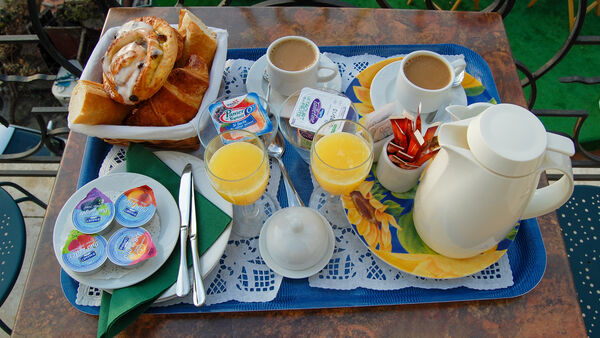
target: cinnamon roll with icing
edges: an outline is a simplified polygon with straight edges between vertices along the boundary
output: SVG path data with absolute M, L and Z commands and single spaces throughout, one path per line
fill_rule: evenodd
M 178 57 L 182 55 L 183 45 L 183 40 L 176 30 L 169 25 L 165 20 L 157 17 L 147 16 L 135 19 L 124 24 L 116 34 L 115 39 L 106 51 L 102 65 L 104 90 L 116 101 L 128 105 L 133 105 L 149 98 L 159 91 L 167 79 Z

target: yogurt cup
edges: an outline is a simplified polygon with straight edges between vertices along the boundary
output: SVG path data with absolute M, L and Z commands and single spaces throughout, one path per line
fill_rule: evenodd
M 112 201 L 97 188 L 93 188 L 86 196 L 86 197 L 77 204 L 72 214 L 72 222 L 77 230 L 85 234 L 103 234 L 109 232 L 115 216 L 115 207 Z
M 117 198 L 115 209 L 116 216 L 115 217 L 117 222 L 124 227 L 132 228 L 145 226 L 151 222 L 156 213 L 156 201 L 153 190 L 148 185 L 144 185 L 126 191 Z
M 106 261 L 107 257 L 107 242 L 103 236 L 96 234 L 85 234 L 77 230 L 72 230 L 68 237 L 62 250 L 62 259 L 66 267 L 77 273 L 86 274 L 92 274 L 98 271 Z
M 108 259 L 117 266 L 129 268 L 136 267 L 150 258 L 156 256 L 157 251 L 152 239 L 150 233 L 141 227 L 135 228 L 121 228 L 111 236 L 108 242 Z

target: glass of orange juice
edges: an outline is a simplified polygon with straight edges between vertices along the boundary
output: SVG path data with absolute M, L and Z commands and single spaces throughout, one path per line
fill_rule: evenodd
M 366 128 L 353 120 L 342 119 L 329 121 L 321 126 L 314 135 L 311 149 L 310 166 L 313 174 L 319 185 L 313 192 L 309 205 L 318 210 L 327 218 L 332 220 L 343 214 L 340 196 L 353 192 L 367 176 L 371 168 L 373 160 L 373 138 Z
M 204 164 L 209 178 L 213 187 L 223 198 L 234 205 L 234 226 L 233 231 L 239 235 L 246 238 L 258 236 L 264 221 L 278 208 L 271 197 L 265 193 L 270 173 L 269 162 L 264 144 L 255 134 L 242 130 L 228 130 L 214 137 L 208 144 L 204 153 Z

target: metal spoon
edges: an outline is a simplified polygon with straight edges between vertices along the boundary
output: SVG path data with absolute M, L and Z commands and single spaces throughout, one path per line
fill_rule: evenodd
M 286 191 L 288 206 L 305 206 L 299 196 L 292 183 L 288 173 L 281 158 L 285 150 L 285 142 L 281 133 L 277 132 L 276 136 L 272 143 L 268 146 L 267 151 L 269 156 L 277 160 L 284 178 L 284 184 Z

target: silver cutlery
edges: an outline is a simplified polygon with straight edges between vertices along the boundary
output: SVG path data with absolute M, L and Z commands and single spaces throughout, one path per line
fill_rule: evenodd
M 189 235 L 192 254 L 194 283 L 192 288 L 194 305 L 198 307 L 202 306 L 205 302 L 206 296 L 202 280 L 202 276 L 200 268 L 197 243 L 198 239 L 198 234 L 196 216 L 195 198 L 194 191 L 194 180 L 193 173 L 191 173 L 191 192 L 190 196 L 191 206 L 191 215 Z
M 304 206 L 303 202 L 294 187 L 282 160 L 282 157 L 285 150 L 285 141 L 281 133 L 277 130 L 273 141 L 269 144 L 267 149 L 268 155 L 276 160 L 281 170 L 284 180 L 284 184 L 288 202 L 288 206 Z M 269 103 L 271 87 L 266 69 L 263 74 L 263 78 L 267 83 L 267 90 L 266 95 L 267 105 Z
M 295 189 L 292 183 L 288 173 L 286 169 L 282 160 L 282 156 L 285 150 L 285 142 L 282 135 L 278 130 L 276 135 L 272 143 L 267 148 L 268 155 L 276 160 L 281 170 L 282 175 L 284 179 L 284 186 L 286 191 L 288 206 L 304 206 L 304 205 L 298 193 Z
M 180 262 L 178 276 L 176 286 L 176 292 L 177 296 L 182 297 L 188 294 L 190 289 L 190 285 L 187 265 L 186 250 L 186 246 L 188 235 L 188 229 L 190 224 L 191 206 L 191 199 L 190 199 L 192 188 L 191 164 L 188 163 L 184 168 L 181 178 L 179 193 L 179 206 L 181 218 L 180 235 Z

